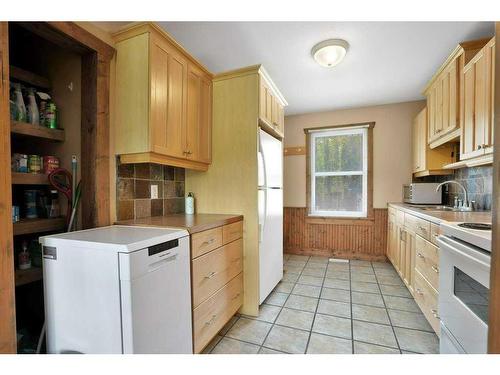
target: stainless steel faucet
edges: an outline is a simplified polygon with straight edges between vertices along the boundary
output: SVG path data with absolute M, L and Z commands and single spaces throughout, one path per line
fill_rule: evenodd
M 443 185 L 448 184 L 455 184 L 459 186 L 462 190 L 464 195 L 464 199 L 461 203 L 459 199 L 459 204 L 457 204 L 457 208 L 462 211 L 472 211 L 472 208 L 469 201 L 468 200 L 467 196 L 467 192 L 464 186 L 458 182 L 456 181 L 450 180 L 440 183 L 436 188 L 436 193 Z

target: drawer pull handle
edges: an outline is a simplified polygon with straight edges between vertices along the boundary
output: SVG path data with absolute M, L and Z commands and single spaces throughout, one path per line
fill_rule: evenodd
M 212 315 L 211 319 L 209 321 L 205 322 L 205 326 L 209 326 L 213 324 L 217 317 L 217 315 Z
M 439 268 L 433 265 L 431 267 L 435 273 L 439 273 Z
M 417 253 L 417 256 L 420 258 L 426 258 L 420 253 L 421 252 Z
M 427 229 L 419 225 L 418 228 L 419 229 L 423 232 L 426 232 L 427 230 Z
M 240 295 L 240 293 L 238 293 L 230 300 L 236 300 Z
M 213 278 L 216 274 L 216 272 L 214 271 L 210 273 L 206 276 L 205 275 L 205 279 L 209 279 Z
M 417 294 L 422 295 L 424 295 L 423 291 L 421 289 L 417 288 L 416 290 Z
M 440 320 L 440 317 L 437 310 L 435 309 L 431 309 L 430 311 L 434 317 L 435 318 L 439 320 Z
M 215 240 L 215 238 L 213 238 L 209 240 L 203 242 L 202 245 L 208 245 L 212 244 Z

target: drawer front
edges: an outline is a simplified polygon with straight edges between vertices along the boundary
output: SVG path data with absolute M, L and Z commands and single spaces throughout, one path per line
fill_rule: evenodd
M 193 310 L 193 329 L 194 349 L 195 353 L 200 353 L 211 340 L 226 324 L 242 305 L 243 297 L 243 279 L 242 272 L 206 301 Z
M 430 240 L 434 245 L 438 246 L 437 239 L 440 233 L 440 226 L 437 224 L 431 223 L 431 235 Z
M 419 272 L 418 269 L 415 273 L 415 299 L 420 308 L 435 332 L 439 335 L 440 330 L 439 329 L 440 323 L 438 315 L 438 294 Z
M 438 247 L 418 236 L 416 236 L 416 269 L 427 279 L 434 289 L 438 290 L 439 282 L 439 251 Z
M 242 254 L 243 240 L 240 239 L 229 244 L 219 248 L 193 260 L 192 265 L 192 279 L 193 305 L 195 308 L 242 271 Z
M 243 221 L 239 221 L 234 223 L 226 225 L 223 226 L 223 244 L 226 244 L 235 240 L 243 237 Z
M 222 246 L 222 234 L 223 230 L 221 226 L 213 229 L 193 234 L 191 238 L 192 257 L 193 259 L 217 248 Z
M 406 214 L 405 217 L 405 227 L 419 235 L 427 240 L 430 240 L 431 235 L 430 234 L 430 222 L 408 214 Z

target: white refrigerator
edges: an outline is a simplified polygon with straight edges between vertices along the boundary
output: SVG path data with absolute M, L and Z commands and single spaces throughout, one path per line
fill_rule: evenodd
M 259 218 L 259 269 L 260 273 L 259 284 L 259 304 L 261 304 L 283 277 L 283 155 L 282 142 L 260 129 L 259 130 L 258 173 L 258 196 Z

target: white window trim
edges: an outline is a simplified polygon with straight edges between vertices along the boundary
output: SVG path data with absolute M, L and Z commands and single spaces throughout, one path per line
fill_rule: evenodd
M 365 218 L 368 216 L 368 138 L 368 127 L 357 127 L 353 128 L 345 128 L 336 130 L 332 129 L 331 130 L 310 132 L 310 142 L 309 146 L 311 151 L 310 158 L 310 192 L 311 206 L 309 216 L 334 217 L 342 217 Z M 330 136 L 344 135 L 346 134 L 363 134 L 363 169 L 359 171 L 333 172 L 315 172 L 315 139 Z M 315 198 L 315 180 L 317 176 L 346 176 L 349 175 L 362 175 L 362 211 L 335 211 L 315 210 L 316 205 Z

